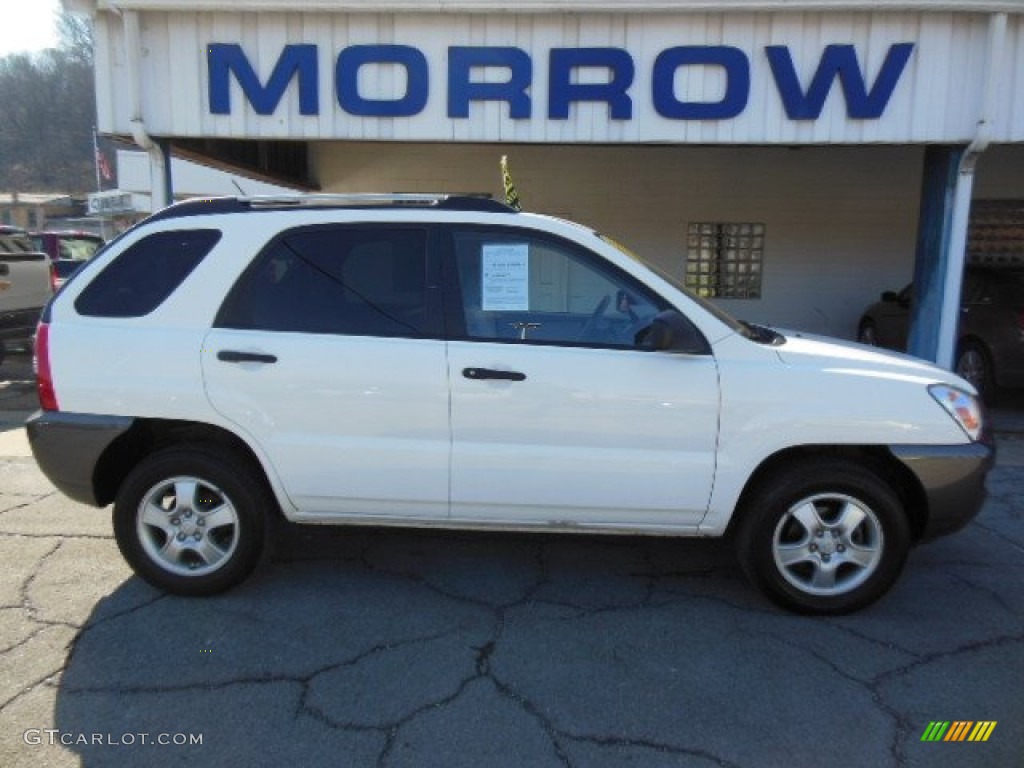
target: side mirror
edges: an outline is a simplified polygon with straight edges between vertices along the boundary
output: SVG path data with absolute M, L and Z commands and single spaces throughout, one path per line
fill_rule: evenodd
M 710 354 L 710 346 L 698 329 L 684 316 L 676 310 L 663 310 L 652 318 L 651 325 L 637 334 L 637 344 L 640 348 L 697 355 Z
M 896 292 L 892 291 L 884 291 L 881 295 L 881 300 L 884 302 L 898 302 L 899 296 Z

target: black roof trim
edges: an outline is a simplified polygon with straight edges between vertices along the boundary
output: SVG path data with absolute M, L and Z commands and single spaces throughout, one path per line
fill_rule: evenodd
M 472 196 L 449 196 L 436 203 L 437 208 L 448 210 L 508 213 L 514 214 L 520 212 L 515 208 L 492 198 Z
M 243 212 L 250 209 L 243 205 L 237 197 L 218 197 L 216 198 L 195 198 L 176 203 L 160 210 L 145 219 L 146 222 L 151 222 L 193 216 Z
M 505 213 L 512 214 L 519 213 L 516 209 L 492 198 L 462 195 L 373 195 L 320 194 L 314 195 L 251 197 L 238 197 L 234 196 L 191 199 L 176 203 L 153 214 L 145 220 L 151 222 L 193 216 L 241 213 L 260 210 L 285 210 L 303 207 L 319 207 L 343 209 L 390 208 L 430 208 L 453 211 Z

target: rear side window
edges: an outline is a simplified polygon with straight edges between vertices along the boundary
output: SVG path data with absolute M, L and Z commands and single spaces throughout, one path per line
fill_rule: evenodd
M 153 311 L 177 289 L 220 239 L 221 233 L 217 230 L 186 230 L 161 232 L 146 237 L 131 246 L 118 256 L 84 289 L 75 302 L 76 309 L 81 315 L 99 317 L 141 317 Z
M 216 322 L 219 327 L 286 332 L 393 337 L 418 337 L 438 335 L 438 312 L 433 310 L 427 275 L 427 232 L 416 228 L 339 227 L 331 226 L 290 232 L 268 247 L 240 278 L 223 305 Z

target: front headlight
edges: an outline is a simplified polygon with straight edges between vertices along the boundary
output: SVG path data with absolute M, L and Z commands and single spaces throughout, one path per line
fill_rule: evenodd
M 979 440 L 983 430 L 983 418 L 981 405 L 977 397 L 954 387 L 942 384 L 936 384 L 928 387 L 930 394 L 950 415 L 973 441 Z

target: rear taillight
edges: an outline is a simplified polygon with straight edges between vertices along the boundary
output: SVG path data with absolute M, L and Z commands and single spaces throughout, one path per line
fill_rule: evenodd
M 34 365 L 36 377 L 38 397 L 41 409 L 48 411 L 59 411 L 52 375 L 49 356 L 49 325 L 44 322 L 38 325 L 36 335 Z
M 56 265 L 51 259 L 50 266 L 50 277 L 51 291 L 55 294 L 58 289 L 58 274 Z

